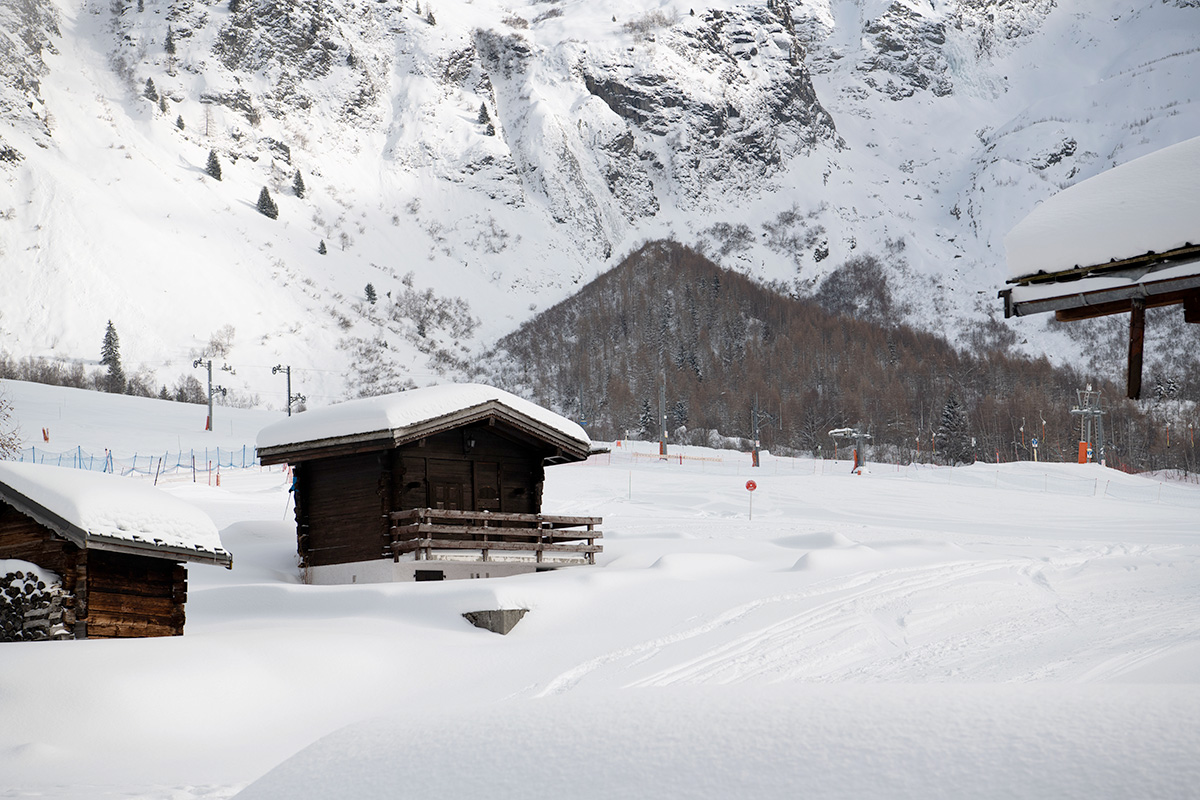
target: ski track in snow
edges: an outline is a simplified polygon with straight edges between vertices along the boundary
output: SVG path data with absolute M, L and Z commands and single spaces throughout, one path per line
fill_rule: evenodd
M 1190 631 L 1179 631 L 1173 615 L 1182 603 L 1200 616 L 1200 599 L 1185 591 L 1130 612 L 1118 639 L 1128 652 L 1107 659 L 1115 642 L 1110 637 L 1089 645 L 1113 604 L 1060 593 L 1055 587 L 1087 572 L 1108 559 L 1151 555 L 1151 548 L 1120 548 L 1105 546 L 1092 553 L 1031 563 L 1028 559 L 975 561 L 872 572 L 824 583 L 809 590 L 759 600 L 739 606 L 702 625 L 593 658 L 553 678 L 535 696 L 560 695 L 591 682 L 615 681 L 630 689 L 688 684 L 793 681 L 841 682 L 954 680 L 961 673 L 973 680 L 1017 681 L 1074 680 L 1097 682 L 1110 680 L 1191 642 Z M 944 603 L 958 588 L 990 581 L 996 588 L 986 604 L 977 599 L 978 586 L 958 603 Z M 799 605 L 809 607 L 774 622 L 759 621 Z M 1037 665 L 1042 651 L 1068 650 L 1049 663 Z M 729 639 L 730 628 L 751 627 Z M 1172 604 L 1172 615 L 1161 614 L 1164 602 Z

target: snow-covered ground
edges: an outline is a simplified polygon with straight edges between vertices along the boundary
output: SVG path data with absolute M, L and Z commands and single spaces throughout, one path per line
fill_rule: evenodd
M 1021 463 L 918 470 L 874 463 L 862 477 L 849 474 L 849 464 L 772 458 L 754 470 L 745 454 L 689 448 L 667 463 L 648 455 L 654 445 L 626 443 L 586 463 L 547 470 L 546 510 L 604 516 L 604 551 L 596 566 L 489 581 L 305 587 L 297 577 L 286 477 L 279 470 L 224 469 L 220 488 L 177 471 L 158 484 L 211 515 L 234 559 L 234 569 L 190 567 L 186 635 L 178 639 L 0 644 L 0 797 L 226 798 L 244 788 L 247 798 L 759 796 L 763 797 L 1191 797 L 1200 781 L 1200 487 L 1157 482 L 1091 465 Z M 56 423 L 51 440 L 67 451 L 77 430 L 79 448 L 185 450 L 208 435 L 174 421 L 182 405 L 82 393 L 3 382 L 26 433 L 42 429 L 47 409 L 77 410 L 95 424 Z M 503 607 L 531 610 L 505 638 L 469 625 L 462 612 Z M 233 432 L 248 432 L 279 415 L 229 409 Z

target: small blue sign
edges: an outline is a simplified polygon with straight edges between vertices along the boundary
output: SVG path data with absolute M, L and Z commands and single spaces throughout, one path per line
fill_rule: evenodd
M 1031 443 L 1033 448 L 1036 449 L 1039 447 L 1039 440 L 1037 437 L 1033 437 Z

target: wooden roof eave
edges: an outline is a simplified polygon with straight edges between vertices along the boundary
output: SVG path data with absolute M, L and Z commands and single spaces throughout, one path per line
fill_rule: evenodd
M 157 544 L 151 541 L 123 539 L 89 532 L 42 505 L 6 486 L 0 485 L 0 497 L 18 511 L 81 549 L 91 549 L 137 555 L 214 564 L 232 568 L 232 555 L 226 551 L 210 551 L 173 545 Z
M 319 458 L 355 454 L 389 449 L 395 445 L 391 430 L 384 430 L 274 446 L 255 449 L 262 465 L 292 463 Z
M 590 445 L 567 435 L 562 432 L 531 417 L 514 411 L 494 400 L 397 429 L 336 437 L 258 449 L 259 460 L 265 465 L 281 463 L 295 463 L 320 458 L 395 448 L 441 433 L 492 420 L 500 421 L 549 445 L 566 461 L 581 461 L 587 458 Z
M 1200 275 L 1183 276 L 1160 281 L 1146 280 L 1154 273 L 1150 273 L 1137 283 L 1128 285 L 1027 300 L 1014 300 L 1011 289 L 1002 290 L 999 295 L 1005 302 L 1005 318 L 1055 311 L 1060 320 L 1068 321 L 1128 312 L 1134 300 L 1142 300 L 1147 308 L 1180 304 L 1200 290 Z
M 89 534 L 87 540 L 88 549 L 136 555 L 166 558 L 177 561 L 186 561 L 212 564 L 232 569 L 232 555 L 225 550 L 215 551 L 142 541 L 134 541 L 97 534 Z

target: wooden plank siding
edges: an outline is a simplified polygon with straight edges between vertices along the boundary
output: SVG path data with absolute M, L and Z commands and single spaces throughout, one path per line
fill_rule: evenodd
M 159 636 L 182 635 L 185 621 L 184 605 L 187 588 L 185 566 L 168 560 L 118 553 L 90 550 L 88 556 L 87 638 L 110 638 L 136 636 Z
M 380 547 L 386 536 L 386 527 L 380 519 L 386 511 L 386 488 L 382 453 L 364 453 L 304 463 L 296 465 L 298 545 L 303 565 L 316 566 L 368 560 L 378 557 Z
M 543 453 L 523 441 L 516 441 L 503 435 L 501 426 L 477 425 L 429 437 L 421 442 L 394 450 L 391 456 L 393 488 L 391 493 L 392 503 L 384 512 L 423 508 L 475 511 L 533 513 L 539 508 L 544 474 L 542 466 Z
M 29 561 L 58 574 L 65 579 L 75 565 L 79 548 L 54 533 L 8 504 L 0 500 L 0 557 Z

